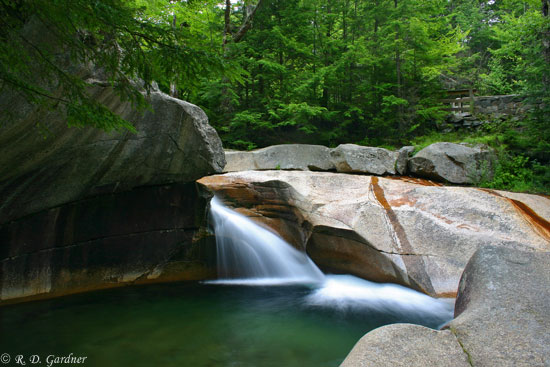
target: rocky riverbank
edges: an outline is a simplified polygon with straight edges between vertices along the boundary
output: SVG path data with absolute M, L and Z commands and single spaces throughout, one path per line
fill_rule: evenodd
M 429 181 L 403 178 L 390 178 L 322 172 L 280 171 L 245 171 L 205 177 L 198 181 L 206 190 L 216 194 L 228 205 L 271 228 L 297 247 L 305 250 L 315 262 L 327 271 L 352 274 L 375 281 L 400 283 L 434 296 L 453 296 L 457 293 L 459 279 L 467 262 L 476 250 L 487 245 L 534 251 L 550 251 L 550 199 L 535 195 L 509 193 L 463 187 L 440 186 Z

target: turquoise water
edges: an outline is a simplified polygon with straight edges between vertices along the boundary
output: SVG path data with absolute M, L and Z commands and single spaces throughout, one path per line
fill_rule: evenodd
M 13 360 L 18 353 L 26 358 L 38 354 L 44 366 L 48 355 L 65 356 L 72 352 L 74 356 L 87 356 L 83 366 L 167 366 L 211 367 L 218 366 L 261 367 L 307 367 L 338 366 L 359 338 L 368 331 L 385 324 L 397 322 L 413 322 L 436 328 L 452 315 L 452 306 L 444 305 L 445 311 L 421 312 L 384 302 L 369 306 L 369 297 L 348 303 L 334 300 L 307 286 L 251 286 L 177 283 L 170 284 L 128 287 L 9 306 L 0 307 L 0 354 L 9 353 Z

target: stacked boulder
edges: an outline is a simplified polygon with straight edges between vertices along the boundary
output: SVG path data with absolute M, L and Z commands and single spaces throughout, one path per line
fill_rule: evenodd
M 227 163 L 224 172 L 231 172 L 251 170 L 271 170 L 275 169 L 292 170 L 330 171 L 344 173 L 350 173 L 376 175 L 411 175 L 434 180 L 458 184 L 472 184 L 492 177 L 496 158 L 494 152 L 486 146 L 482 145 L 471 146 L 466 144 L 442 143 L 435 143 L 418 152 L 414 157 L 410 158 L 415 148 L 411 146 L 406 146 L 396 151 L 375 147 L 368 147 L 351 144 L 343 144 L 331 149 L 326 146 L 294 144 L 272 146 L 252 151 L 226 151 L 226 157 Z

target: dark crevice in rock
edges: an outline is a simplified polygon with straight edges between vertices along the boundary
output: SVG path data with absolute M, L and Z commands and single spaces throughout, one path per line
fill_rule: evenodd
M 464 163 L 459 161 L 455 158 L 452 156 L 448 154 L 445 154 L 446 158 L 447 156 L 451 162 L 463 169 L 465 169 L 465 165 Z
M 470 366 L 474 367 L 473 361 L 470 353 L 468 352 L 458 336 L 456 331 L 457 330 L 452 327 L 449 327 L 449 329 L 451 332 L 451 333 L 455 338 L 463 351 L 467 357 L 467 360 Z
M 166 134 L 166 135 L 173 143 L 176 148 L 177 149 L 182 152 L 183 152 L 183 151 L 174 137 L 169 134 Z
M 384 254 L 390 255 L 409 256 L 428 257 L 438 257 L 438 255 L 428 254 L 407 253 L 391 252 L 389 252 L 385 251 L 378 249 L 376 250 Z

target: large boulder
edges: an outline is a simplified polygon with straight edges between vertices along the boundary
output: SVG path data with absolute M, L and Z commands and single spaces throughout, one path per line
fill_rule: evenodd
M 194 181 L 203 176 L 221 171 L 225 163 L 221 141 L 202 110 L 191 104 L 171 97 L 157 90 L 146 96 L 152 107 L 142 113 L 119 99 L 113 89 L 98 80 L 89 80 L 93 85 L 89 91 L 95 99 L 134 124 L 138 133 L 124 132 L 108 133 L 91 128 L 68 128 L 63 110 L 42 111 L 28 104 L 16 94 L 4 93 L 0 95 L 0 107 L 15 114 L 15 118 L 0 126 L 0 254 L 0 302 L 29 297 L 58 295 L 125 284 L 167 280 L 202 279 L 215 277 L 215 247 L 211 237 L 200 232 L 205 216 L 206 200 L 198 195 Z
M 218 195 L 225 203 L 277 232 L 295 246 L 306 250 L 313 260 L 325 270 L 338 273 L 349 273 L 371 280 L 404 284 L 435 296 L 455 296 L 461 274 L 470 256 L 481 246 L 492 245 L 536 251 L 550 251 L 550 199 L 541 196 L 492 191 L 473 188 L 436 186 L 428 181 L 404 178 L 386 178 L 322 172 L 284 171 L 245 171 L 205 177 L 198 181 L 203 188 Z
M 550 316 L 548 312 L 550 301 L 550 253 L 532 253 L 498 247 L 482 247 L 473 255 L 465 269 L 461 281 L 455 309 L 455 317 L 443 331 L 436 331 L 413 325 L 399 324 L 381 327 L 365 335 L 356 345 L 340 367 L 371 366 L 416 366 L 423 367 L 429 365 L 464 366 L 550 366 Z
M 492 179 L 494 172 L 494 166 L 496 158 L 494 151 L 484 145 L 470 146 L 466 144 L 458 144 L 442 142 L 432 144 L 418 152 L 415 156 L 408 161 L 408 168 L 410 173 L 417 176 L 457 184 L 469 184 L 476 183 L 484 179 Z
M 235 151 L 227 150 L 225 154 L 227 164 L 223 172 L 228 172 L 252 170 L 272 170 L 276 169 L 291 170 L 306 170 L 327 171 L 335 169 L 330 157 L 330 149 L 324 146 L 317 145 L 295 144 L 285 144 L 272 146 L 252 151 Z
M 0 126 L 0 144 L 2 148 L 0 159 L 0 224 L 25 215 L 97 194 L 127 191 L 135 187 L 187 182 L 191 182 L 205 175 L 222 171 L 225 161 L 221 142 L 216 132 L 208 123 L 208 118 L 199 107 L 171 97 L 159 91 L 155 91 L 146 97 L 153 108 L 144 112 L 136 111 L 129 103 L 120 101 L 113 89 L 96 85 L 91 91 L 93 97 L 134 124 L 138 132 L 116 132 L 108 133 L 92 128 L 68 128 L 62 113 L 55 111 L 41 115 L 40 122 L 45 131 L 38 130 L 36 126 L 39 111 L 25 114 L 24 118 L 9 125 Z M 0 103 L 5 96 L 0 96 Z
M 339 367 L 369 367 L 373 366 L 410 367 L 416 366 L 420 367 L 433 366 L 460 367 L 469 367 L 473 366 L 468 362 L 468 357 L 453 334 L 449 331 L 438 331 L 414 324 L 393 324 L 373 330 L 360 339 Z
M 342 144 L 335 148 L 331 152 L 331 156 L 337 172 L 350 173 L 360 173 L 380 175 L 392 175 L 396 174 L 396 162 L 400 153 L 381 148 L 360 146 L 353 144 Z
M 550 366 L 550 316 L 549 312 L 550 298 L 550 254 L 536 254 L 502 248 L 488 247 L 480 250 L 471 259 L 465 269 L 461 280 L 455 310 L 455 318 L 450 324 L 450 328 L 470 356 L 472 364 L 476 366 Z

